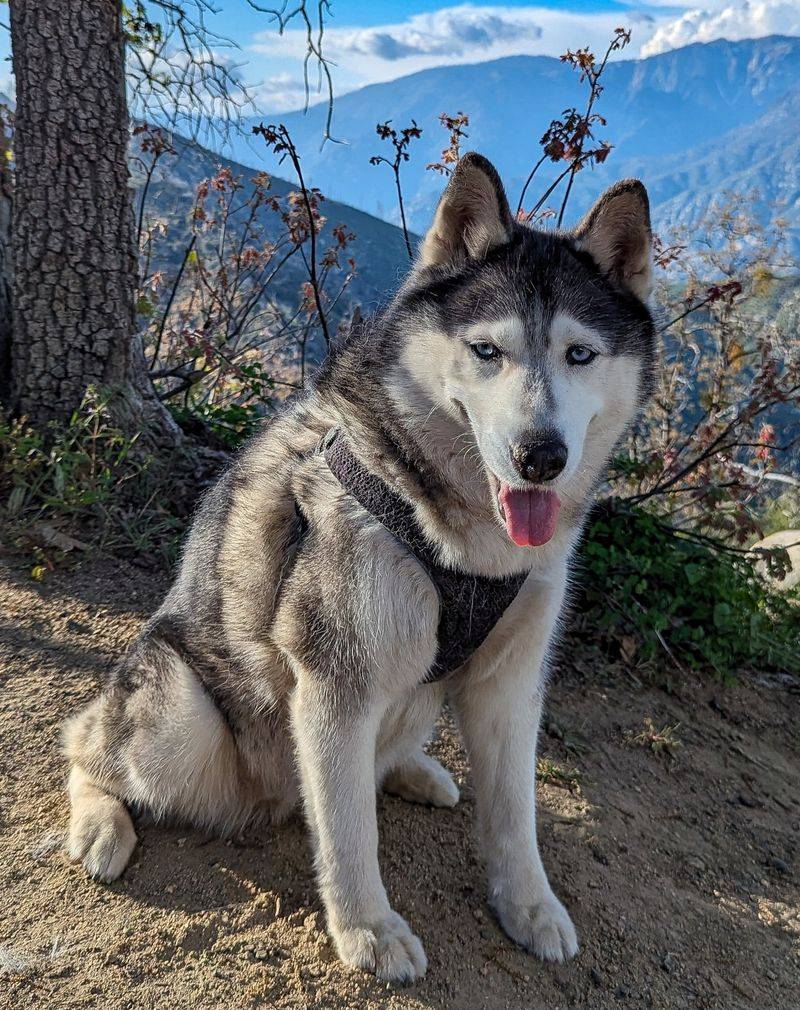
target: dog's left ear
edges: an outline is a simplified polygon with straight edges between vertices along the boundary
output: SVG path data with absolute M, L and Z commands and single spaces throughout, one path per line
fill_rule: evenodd
M 457 263 L 467 258 L 482 259 L 494 248 L 510 241 L 513 231 L 513 219 L 499 175 L 493 165 L 481 155 L 470 151 L 460 159 L 439 202 L 433 223 L 421 245 L 417 266 L 426 267 Z
M 616 183 L 600 197 L 573 234 L 579 248 L 589 253 L 602 272 L 620 286 L 628 290 L 641 300 L 646 301 L 652 290 L 652 237 L 648 196 L 644 185 L 639 180 L 631 179 Z

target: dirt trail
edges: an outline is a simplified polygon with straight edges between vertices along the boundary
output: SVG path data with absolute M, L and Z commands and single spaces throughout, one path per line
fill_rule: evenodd
M 166 587 L 125 564 L 101 563 L 35 583 L 11 567 L 0 567 L 0 1007 L 217 1010 L 384 1007 L 395 1010 L 536 1008 L 800 1008 L 800 776 L 797 686 L 753 677 L 730 689 L 705 681 L 680 684 L 677 695 L 563 667 L 555 677 L 542 744 L 540 836 L 546 865 L 578 928 L 582 952 L 569 966 L 543 965 L 518 949 L 500 932 L 483 899 L 483 870 L 472 854 L 472 796 L 467 765 L 453 728 L 446 720 L 434 748 L 462 785 L 462 801 L 454 811 L 429 810 L 389 798 L 379 799 L 383 867 L 390 898 L 423 939 L 431 963 L 426 979 L 409 989 L 390 988 L 338 964 L 326 939 L 302 822 L 226 844 L 184 829 L 145 828 L 131 867 L 114 886 L 95 885 L 64 858 L 59 846 L 65 820 L 64 769 L 57 751 L 59 721 L 85 699 Z M 646 717 L 657 730 L 680 723 L 673 758 L 646 737 Z

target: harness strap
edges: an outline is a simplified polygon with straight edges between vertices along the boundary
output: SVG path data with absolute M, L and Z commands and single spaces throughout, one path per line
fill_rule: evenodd
M 436 552 L 416 518 L 414 508 L 389 487 L 382 479 L 368 470 L 353 453 L 339 428 L 332 428 L 319 447 L 329 468 L 344 489 L 370 514 L 375 518 L 421 562 L 438 591 L 440 602 L 437 655 L 423 682 L 428 683 L 444 677 L 466 662 L 482 643 L 516 597 L 525 581 L 527 573 L 498 578 L 467 574 L 444 567 L 438 560 Z
M 329 468 L 342 486 L 363 508 L 375 518 L 394 536 L 407 545 L 411 552 L 428 568 L 438 567 L 438 562 L 432 546 L 422 530 L 411 504 L 399 496 L 379 477 L 367 469 L 352 451 L 338 426 L 328 432 L 320 447 Z

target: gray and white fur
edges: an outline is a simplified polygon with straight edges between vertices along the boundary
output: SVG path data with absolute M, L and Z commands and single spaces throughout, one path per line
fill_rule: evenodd
M 549 652 L 558 626 L 573 552 L 609 456 L 651 389 L 655 346 L 654 327 L 646 304 L 651 285 L 649 212 L 645 189 L 635 180 L 613 186 L 573 233 L 544 233 L 513 221 L 497 172 L 486 159 L 472 153 L 460 159 L 408 279 L 380 318 L 361 324 L 325 362 L 313 384 L 246 446 L 199 506 L 173 587 L 94 701 L 65 724 L 71 810 L 68 851 L 94 878 L 109 881 L 122 874 L 137 841 L 130 810 L 230 833 L 262 817 L 278 823 L 303 799 L 329 931 L 342 960 L 388 980 L 407 981 L 425 973 L 426 957 L 418 937 L 389 904 L 379 870 L 375 790 L 384 789 L 412 801 L 449 808 L 459 793 L 447 770 L 423 751 L 446 696 L 457 717 L 470 758 L 491 905 L 507 935 L 542 958 L 561 961 L 577 953 L 576 929 L 550 885 L 538 853 L 535 823 L 535 752 Z M 420 563 L 342 489 L 314 449 L 332 426 L 341 426 L 362 462 L 409 502 L 444 564 L 489 577 L 529 572 L 521 592 L 471 659 L 444 682 L 422 685 L 437 650 L 438 594 Z M 542 547 L 520 546 L 508 535 L 500 496 L 545 487 L 561 500 L 555 532 Z M 539 466 L 555 444 L 561 467 Z

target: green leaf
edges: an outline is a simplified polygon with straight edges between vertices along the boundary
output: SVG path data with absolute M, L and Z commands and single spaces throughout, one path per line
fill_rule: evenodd
M 9 496 L 6 508 L 9 514 L 13 516 L 17 515 L 21 510 L 26 498 L 27 492 L 27 488 L 23 486 L 19 485 L 14 488 Z
M 731 613 L 731 609 L 730 605 L 724 602 L 719 602 L 714 606 L 713 617 L 713 622 L 716 627 L 721 628 L 726 626 Z
M 705 574 L 704 569 L 699 565 L 690 563 L 685 565 L 683 570 L 686 578 L 690 586 L 693 586 L 699 583 L 703 578 Z

